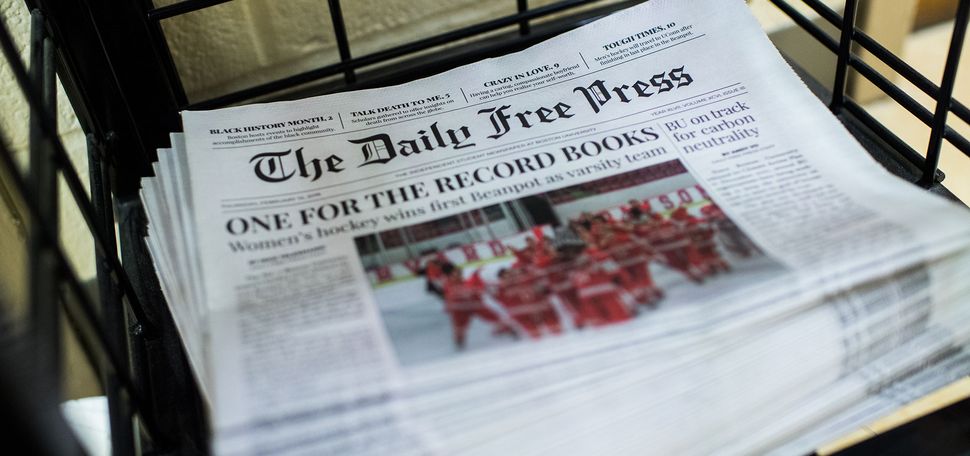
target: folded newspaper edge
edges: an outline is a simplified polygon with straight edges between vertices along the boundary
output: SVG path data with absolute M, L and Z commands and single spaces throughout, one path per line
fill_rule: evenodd
M 163 291 L 211 414 L 214 453 L 223 454 L 483 454 L 804 453 L 970 371 L 966 270 L 970 220 L 966 209 L 900 181 L 876 164 L 786 65 L 741 0 L 652 0 L 511 55 L 479 62 L 403 85 L 280 102 L 183 113 L 184 134 L 174 133 L 140 194 L 150 222 L 147 241 Z

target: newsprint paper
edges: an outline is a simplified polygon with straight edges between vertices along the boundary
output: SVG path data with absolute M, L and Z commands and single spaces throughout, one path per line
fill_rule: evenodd
M 344 454 L 399 455 L 804 453 L 970 371 L 967 355 L 970 217 L 965 209 L 896 179 L 874 162 L 787 66 L 740 0 L 652 0 L 512 55 L 476 63 L 404 85 L 290 101 L 183 113 L 184 134 L 173 134 L 142 194 L 150 221 L 148 241 L 165 293 L 210 410 L 213 451 L 219 454 Z

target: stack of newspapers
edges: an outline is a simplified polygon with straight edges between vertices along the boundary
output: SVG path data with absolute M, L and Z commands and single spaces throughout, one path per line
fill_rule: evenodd
M 218 454 L 352 454 L 397 455 L 806 453 L 970 372 L 966 343 L 970 328 L 970 215 L 965 208 L 900 180 L 878 166 L 787 66 L 741 0 L 652 0 L 509 56 L 479 62 L 404 85 L 289 101 L 182 113 L 184 133 L 172 133 L 171 148 L 160 149 L 154 177 L 144 178 L 142 196 L 149 223 L 147 240 L 164 293 L 210 411 L 213 451 Z

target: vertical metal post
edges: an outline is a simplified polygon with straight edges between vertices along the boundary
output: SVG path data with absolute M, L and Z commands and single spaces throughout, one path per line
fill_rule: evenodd
M 414 253 L 412 249 L 407 231 L 410 227 L 403 227 L 398 229 L 404 247 L 408 258 L 410 259 L 415 257 Z
M 341 62 L 346 62 L 352 58 L 344 20 L 339 0 L 328 0 L 332 22 Z M 356 80 L 355 69 L 349 68 L 344 71 L 345 80 L 347 84 L 353 84 Z
M 59 299 L 57 293 L 60 273 L 54 251 L 57 241 L 56 236 L 59 231 L 57 171 L 50 134 L 56 134 L 56 125 L 53 133 L 45 132 L 41 124 L 43 116 L 56 112 L 56 95 L 53 70 L 53 50 L 50 42 L 46 37 L 44 17 L 36 9 L 31 14 L 30 62 L 30 89 L 40 95 L 42 106 L 33 106 L 30 112 L 29 161 L 28 198 L 32 199 L 39 212 L 30 222 L 29 253 L 29 286 L 31 326 L 37 349 L 36 354 L 37 379 L 43 384 L 37 385 L 39 394 L 43 394 L 54 403 L 60 402 L 61 356 L 61 345 Z M 47 242 L 44 235 L 45 229 L 56 237 Z
M 117 376 L 130 374 L 128 353 L 127 320 L 119 291 L 112 277 L 112 268 L 104 258 L 99 257 L 97 263 L 97 274 L 101 308 L 101 317 L 107 332 L 108 341 L 116 353 L 122 354 L 117 372 L 105 373 L 103 380 L 108 401 L 109 419 L 111 434 L 112 452 L 116 455 L 134 454 L 136 446 L 132 410 L 122 390 Z M 109 175 L 105 154 L 104 145 L 98 142 L 93 134 L 88 134 L 87 139 L 91 197 L 101 231 L 108 234 L 112 242 L 107 243 L 105 255 L 117 256 L 115 240 L 114 218 Z
M 529 19 L 524 19 L 519 22 L 519 29 L 520 35 L 524 36 L 530 34 L 530 26 Z M 518 13 L 524 13 L 528 11 L 528 0 L 517 0 Z
M 375 239 L 381 264 L 384 265 L 388 265 L 389 263 L 386 250 L 381 236 L 382 232 L 378 232 L 373 235 Z
M 832 93 L 832 98 L 829 105 L 830 110 L 835 114 L 840 113 L 844 105 L 847 75 L 849 62 L 851 58 L 852 44 L 855 28 L 855 20 L 858 4 L 858 0 L 847 0 L 846 2 L 840 34 L 839 52 L 837 62 L 835 78 Z
M 456 215 L 455 217 L 459 224 L 461 230 L 465 235 L 469 242 L 475 242 L 475 238 L 474 235 L 466 223 L 464 217 L 465 213 L 463 212 Z
M 482 219 L 490 240 L 497 240 L 496 236 L 492 228 L 491 223 L 487 215 L 482 208 L 479 208 L 478 211 L 479 214 Z
M 549 205 L 550 211 L 555 217 L 555 222 L 556 220 L 557 225 L 562 223 L 558 215 L 555 211 L 555 206 L 554 202 L 551 197 L 549 192 L 546 192 L 541 195 L 547 201 L 545 202 Z
M 499 203 L 503 210 L 503 213 L 511 220 L 513 225 L 516 232 L 525 230 L 526 228 L 516 212 L 514 207 L 512 207 L 513 202 L 502 202 L 504 203 Z
M 520 219 L 520 223 L 523 228 L 521 230 L 523 231 L 528 230 L 534 227 L 534 222 L 532 219 L 531 214 L 524 208 L 522 206 L 521 200 L 518 200 L 510 202 L 510 206 Z
M 961 0 L 958 6 L 949 48 L 946 60 L 935 111 L 923 171 L 918 184 L 924 187 L 930 187 L 935 181 L 936 171 L 939 164 L 941 150 L 947 123 L 948 114 L 951 107 L 952 99 L 962 48 L 970 18 L 970 0 Z
M 143 14 L 140 15 L 151 38 L 151 44 L 154 49 L 156 62 L 166 76 L 173 96 L 180 108 L 188 105 L 188 101 L 186 93 L 165 36 L 160 22 L 149 17 L 148 12 L 154 8 L 154 2 L 151 0 L 142 0 L 139 5 Z
M 480 223 L 475 220 L 475 212 L 471 211 L 465 212 L 471 228 L 474 233 L 474 241 L 477 242 L 482 241 L 483 237 Z

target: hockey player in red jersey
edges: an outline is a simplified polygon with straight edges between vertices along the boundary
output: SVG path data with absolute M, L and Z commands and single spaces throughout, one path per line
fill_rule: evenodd
M 730 266 L 721 255 L 718 249 L 715 238 L 715 229 L 713 223 L 704 219 L 693 217 L 687 221 L 687 230 L 697 255 L 696 262 L 706 275 L 712 275 L 722 272 L 726 272 L 730 271 Z
M 533 256 L 533 252 L 527 243 L 527 247 L 521 249 L 517 249 L 510 247 L 508 248 L 513 254 L 515 258 L 515 263 L 514 261 L 513 266 L 519 267 L 527 265 L 532 263 Z
M 690 240 L 682 228 L 675 221 L 668 219 L 664 219 L 660 214 L 652 214 L 654 226 L 648 233 L 648 240 L 653 249 L 663 257 L 667 266 L 682 273 L 690 280 L 699 283 L 703 281 L 703 276 L 701 272 L 692 266 L 688 258 L 691 247 Z
M 652 210 L 649 202 L 645 200 L 641 201 L 634 198 L 629 200 L 627 204 L 621 208 L 627 220 L 634 219 L 639 219 L 641 215 L 650 213 Z
M 446 276 L 442 269 L 444 264 L 451 263 L 438 258 L 430 258 L 427 262 L 423 271 L 426 281 L 426 286 L 427 290 L 440 296 L 443 295 L 444 285 L 447 280 Z
M 663 296 L 662 290 L 656 286 L 649 268 L 649 262 L 655 254 L 647 241 L 638 236 L 636 222 L 643 216 L 638 207 L 634 207 L 631 211 L 627 211 L 625 222 L 615 222 L 613 234 L 609 241 L 608 252 L 612 259 L 625 271 L 629 278 L 628 290 L 636 299 L 639 303 L 654 307 Z
M 684 207 L 680 207 L 671 214 L 671 218 L 677 220 L 690 241 L 690 247 L 688 251 L 688 259 L 691 268 L 706 276 L 715 274 L 722 271 L 727 271 L 731 268 L 723 259 L 717 249 L 713 227 L 705 221 L 690 214 Z
M 485 306 L 482 296 L 483 292 L 483 286 L 479 280 L 464 280 L 461 269 L 452 265 L 448 264 L 443 267 L 443 271 L 447 276 L 447 280 L 444 286 L 444 294 L 445 308 L 451 319 L 455 346 L 459 349 L 464 349 L 467 330 L 472 318 L 476 316 L 490 323 L 499 323 L 499 317 L 492 311 Z
M 571 275 L 571 280 L 577 291 L 581 312 L 585 321 L 593 325 L 601 325 L 615 323 L 627 320 L 632 317 L 631 309 L 624 300 L 625 287 L 629 281 L 627 274 L 602 250 L 595 246 L 589 246 L 578 261 Z
M 543 280 L 538 280 L 535 274 L 526 269 L 516 268 L 510 268 L 499 271 L 499 277 L 498 292 L 495 297 L 503 306 L 511 317 L 519 324 L 529 337 L 536 339 L 540 337 L 544 328 L 553 333 L 561 333 L 561 324 L 554 308 L 549 301 L 548 287 Z
M 516 259 L 515 263 L 512 265 L 515 267 L 526 267 L 531 266 L 534 262 L 537 254 L 541 254 L 541 250 L 543 249 L 542 234 L 543 236 L 541 229 L 534 228 L 532 231 L 533 235 L 538 236 L 539 240 L 537 241 L 536 237 L 530 236 L 525 236 L 525 248 L 519 249 L 509 248 L 512 252 Z
M 583 315 L 580 311 L 580 302 L 576 288 L 570 279 L 570 275 L 576 264 L 576 260 L 583 248 L 582 243 L 577 246 L 564 244 L 556 248 L 555 253 L 545 270 L 549 288 L 572 318 L 575 328 L 583 328 L 586 323 Z
M 709 273 L 706 260 L 700 252 L 698 247 L 704 236 L 703 229 L 697 222 L 698 219 L 689 213 L 685 207 L 681 206 L 674 210 L 670 215 L 670 219 L 675 222 L 688 241 L 688 246 L 686 249 L 687 260 L 690 268 L 702 277 L 709 275 Z
M 608 244 L 610 241 L 614 233 L 614 228 L 606 215 L 601 213 L 590 217 L 590 225 L 589 232 L 592 238 L 592 244 L 599 245 L 604 243 Z
M 555 255 L 552 245 L 545 241 L 545 238 L 541 238 L 534 246 L 532 260 L 532 265 L 536 268 L 543 269 L 549 266 L 553 262 Z

